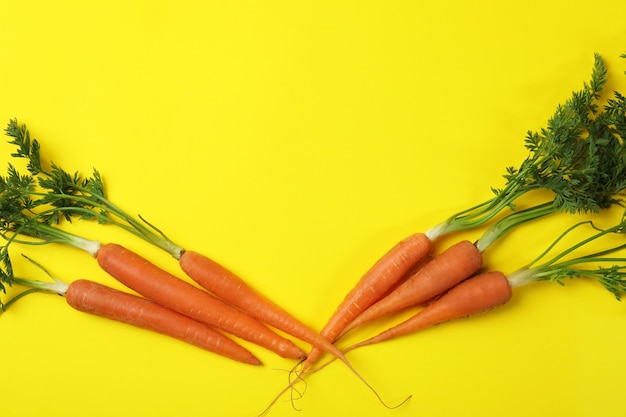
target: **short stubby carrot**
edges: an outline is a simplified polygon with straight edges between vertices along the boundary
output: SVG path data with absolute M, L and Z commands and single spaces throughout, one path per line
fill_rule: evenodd
M 466 280 L 457 285 L 433 302 L 405 321 L 380 333 L 375 336 L 344 349 L 344 353 L 359 347 L 373 344 L 397 338 L 422 329 L 455 319 L 461 318 L 492 309 L 508 302 L 512 296 L 512 289 L 508 279 L 504 274 L 498 271 L 487 271 Z
M 415 233 L 405 238 L 399 242 L 380 258 L 362 277 L 340 304 L 321 331 L 321 335 L 332 343 L 351 321 L 386 294 L 402 277 L 422 259 L 429 254 L 432 248 L 432 242 L 424 233 Z M 305 370 L 315 362 L 323 354 L 321 350 L 313 348 L 303 365 L 302 369 Z
M 68 304 L 76 310 L 90 314 L 121 322 L 169 336 L 204 349 L 247 364 L 258 365 L 262 364 L 253 354 L 226 336 L 202 323 L 160 305 L 150 300 L 109 287 L 89 280 L 81 279 L 69 284 L 65 297 Z
M 482 266 L 483 259 L 482 254 L 475 245 L 465 239 L 456 243 L 435 256 L 392 292 L 370 307 L 352 321 L 345 329 L 344 333 L 360 325 L 398 312 L 410 307 L 418 305 L 440 295 L 460 282 L 474 275 Z
M 304 357 L 304 352 L 289 340 L 272 331 L 265 325 L 210 294 L 184 281 L 153 264 L 144 258 L 120 245 L 110 243 L 102 245 L 96 256 L 98 262 L 102 269 L 122 283 L 145 297 L 173 310 L 238 337 L 269 349 L 286 358 L 298 359 Z

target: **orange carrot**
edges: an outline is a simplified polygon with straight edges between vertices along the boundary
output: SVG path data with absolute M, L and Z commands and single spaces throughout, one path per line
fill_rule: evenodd
M 483 259 L 481 252 L 470 241 L 464 240 L 453 245 L 434 257 L 392 292 L 370 307 L 352 321 L 344 330 L 343 334 L 360 325 L 403 310 L 409 307 L 418 305 L 439 295 L 473 275 L 481 268 Z
M 340 351 L 327 340 L 283 309 L 260 294 L 232 272 L 204 255 L 191 251 L 185 251 L 180 259 L 180 265 L 186 274 L 201 286 L 217 296 L 237 307 L 252 317 L 271 326 L 332 354 L 342 356 Z
M 430 252 L 432 245 L 430 239 L 421 233 L 415 233 L 400 241 L 384 255 L 367 271 L 340 304 L 320 333 L 326 340 L 333 342 L 351 321 L 387 293 L 390 288 L 400 279 L 417 263 Z M 313 348 L 303 365 L 302 370 L 304 371 L 318 359 L 322 354 L 321 350 Z
M 75 309 L 87 313 L 129 324 L 173 337 L 201 348 L 247 364 L 260 365 L 261 363 L 253 354 L 224 335 L 199 322 L 144 298 L 117 290 L 92 281 L 82 279 L 73 282 L 68 286 L 65 295 L 67 303 Z
M 101 268 L 122 283 L 145 297 L 173 310 L 209 325 L 271 350 L 286 358 L 298 359 L 304 357 L 304 352 L 290 341 L 280 336 L 258 321 L 211 295 L 161 269 L 133 252 L 117 244 L 103 244 L 98 251 L 96 257 Z
M 511 286 L 508 279 L 503 273 L 496 271 L 488 271 L 468 279 L 452 288 L 446 293 L 410 318 L 399 324 L 382 332 L 375 336 L 344 349 L 344 353 L 359 347 L 390 340 L 413 332 L 451 320 L 468 316 L 494 308 L 509 301 L 512 295 Z

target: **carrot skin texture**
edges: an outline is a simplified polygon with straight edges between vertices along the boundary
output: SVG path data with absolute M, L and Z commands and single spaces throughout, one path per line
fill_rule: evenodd
M 424 233 L 415 233 L 405 238 L 396 244 L 377 261 L 362 277 L 346 296 L 321 331 L 321 335 L 329 341 L 333 343 L 349 323 L 356 317 L 385 294 L 412 268 L 423 258 L 428 255 L 432 248 L 432 242 Z M 322 352 L 318 349 L 313 348 L 303 365 L 303 370 L 309 367 L 321 356 Z
M 511 287 L 505 275 L 498 271 L 487 271 L 462 282 L 451 289 L 431 304 L 407 320 L 345 350 L 346 351 L 359 347 L 389 340 L 435 325 L 452 320 L 469 316 L 481 312 L 486 311 L 506 303 L 512 298 L 512 292 Z
M 192 251 L 185 251 L 179 261 L 182 270 L 198 284 L 218 297 L 235 306 L 254 318 L 323 350 L 336 355 L 341 353 L 338 349 L 319 334 L 298 320 L 286 311 L 260 294 L 239 277 L 229 270 L 211 259 L 199 253 Z
M 108 243 L 102 246 L 97 255 L 97 260 L 101 268 L 113 277 L 128 287 L 147 298 L 175 311 L 248 341 L 264 347 L 286 358 L 297 359 L 303 357 L 304 352 L 289 340 L 280 336 L 261 323 L 210 294 L 184 281 L 151 263 L 137 254 L 120 245 Z
M 360 315 L 346 328 L 346 332 L 357 326 L 423 303 L 443 293 L 452 287 L 475 274 L 482 267 L 483 259 L 482 254 L 475 245 L 466 240 L 456 243 L 434 257 L 415 273 L 388 295 L 370 307 Z
M 160 305 L 150 300 L 111 288 L 89 280 L 77 280 L 70 284 L 66 296 L 66 302 L 76 310 L 90 314 L 121 322 L 169 336 L 212 352 L 246 364 L 257 365 L 262 364 L 253 354 L 224 335 L 197 321 Z

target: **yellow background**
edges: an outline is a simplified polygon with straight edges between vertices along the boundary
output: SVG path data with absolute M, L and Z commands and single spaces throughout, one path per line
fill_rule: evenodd
M 622 1 L 388 1 L 237 1 L 209 2 L 109 0 L 105 2 L 0 0 L 0 122 L 16 117 L 41 141 L 45 154 L 67 170 L 88 173 L 95 166 L 102 172 L 111 199 L 132 213 L 141 213 L 182 245 L 203 252 L 246 278 L 254 287 L 318 330 L 359 276 L 398 240 L 413 232 L 425 230 L 451 214 L 491 197 L 490 186 L 501 186 L 505 166 L 519 164 L 527 154 L 522 144 L 527 130 L 539 130 L 560 103 L 589 79 L 595 51 L 603 55 L 611 77 L 607 89 L 626 91 L 626 62 L 618 57 L 626 50 L 626 7 Z M 386 410 L 343 366 L 335 365 L 311 378 L 298 414 L 287 401 L 278 402 L 270 416 L 330 416 L 626 416 L 623 398 L 626 307 L 593 282 L 575 281 L 564 286 L 539 284 L 518 290 L 512 303 L 490 314 L 443 325 L 403 339 L 351 353 L 352 362 L 390 404 L 412 394 L 413 398 L 399 410 Z M 258 348 L 250 347 L 266 364 L 260 368 L 241 365 L 158 335 L 76 312 L 57 297 L 40 293 L 23 299 L 0 317 L 2 348 L 0 413 L 4 416 L 255 416 L 285 383 L 291 363 Z M 517 230 L 485 253 L 485 265 L 510 272 L 529 261 L 574 219 L 560 215 Z M 52 245 L 19 249 L 45 265 L 53 274 L 69 281 L 82 277 L 117 286 L 85 253 Z M 74 230 L 91 238 L 124 244 L 178 275 L 176 261 L 137 239 L 109 227 L 77 223 Z M 17 271 L 44 280 L 27 262 L 15 259 Z M 0 156 L 4 165 L 11 149 L 3 140 Z M 454 237 L 477 238 L 480 230 Z

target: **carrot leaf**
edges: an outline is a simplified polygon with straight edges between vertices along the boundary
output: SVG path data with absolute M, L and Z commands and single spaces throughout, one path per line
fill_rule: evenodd
M 504 177 L 506 181 L 504 188 L 491 188 L 496 196 L 470 209 L 459 212 L 428 231 L 427 235 L 432 239 L 451 232 L 470 229 L 484 225 L 506 209 L 514 212 L 511 217 L 494 226 L 481 244 L 484 248 L 519 224 L 557 212 L 578 213 L 597 212 L 619 202 L 618 194 L 622 193 L 626 185 L 626 146 L 623 142 L 626 115 L 623 96 L 617 93 L 602 110 L 599 104 L 602 90 L 607 81 L 607 71 L 600 56 L 596 54 L 590 82 L 584 84 L 582 89 L 574 92 L 564 104 L 559 105 L 545 127 L 536 132 L 529 131 L 525 139 L 525 146 L 530 153 L 519 167 L 507 167 Z M 554 195 L 554 199 L 522 212 L 517 212 L 516 201 L 533 190 L 550 190 Z
M 592 278 L 601 284 L 619 300 L 626 291 L 626 257 L 612 255 L 626 249 L 626 241 L 617 244 L 610 243 L 602 249 L 589 253 L 578 255 L 579 251 L 593 243 L 597 243 L 600 239 L 610 236 L 626 234 L 626 212 L 617 225 L 604 229 L 599 229 L 590 221 L 580 222 L 569 228 L 563 233 L 544 251 L 532 262 L 508 275 L 509 282 L 513 288 L 535 282 L 544 281 L 554 282 L 563 285 L 565 279 L 584 278 Z M 540 263 L 562 240 L 566 236 L 574 230 L 583 225 L 591 226 L 595 233 L 584 239 L 562 250 L 548 259 Z
M 5 130 L 6 135 L 10 137 L 9 143 L 16 145 L 17 150 L 11 156 L 28 159 L 27 169 L 31 175 L 20 175 L 14 168 L 10 169 L 6 179 L 8 185 L 0 190 L 3 200 L 14 193 L 19 201 L 13 201 L 15 208 L 18 212 L 35 214 L 39 223 L 50 225 L 75 219 L 84 220 L 95 220 L 102 224 L 116 225 L 166 251 L 176 258 L 182 256 L 183 249 L 141 216 L 133 217 L 111 202 L 106 196 L 104 182 L 98 170 L 94 169 L 91 177 L 83 177 L 78 172 L 70 173 L 51 161 L 49 170 L 45 168 L 41 158 L 41 147 L 38 141 L 32 138 L 26 126 L 18 123 L 17 119 L 11 119 Z M 16 190 L 13 183 L 19 179 L 28 184 Z

